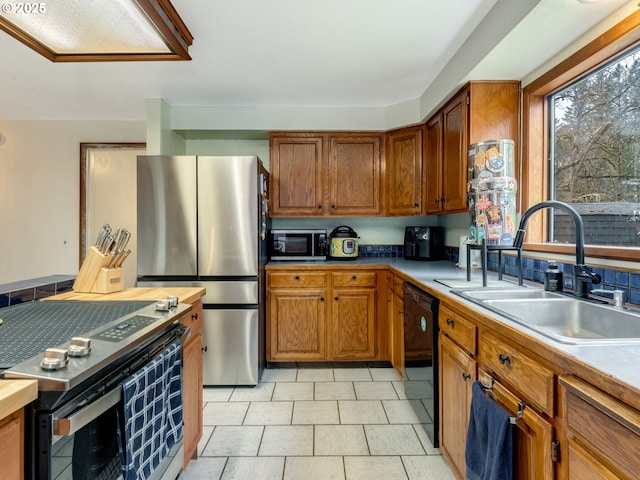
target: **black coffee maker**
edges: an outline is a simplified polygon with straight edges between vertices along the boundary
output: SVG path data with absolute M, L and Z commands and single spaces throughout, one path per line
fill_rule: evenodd
M 405 226 L 403 257 L 406 259 L 434 261 L 443 260 L 445 251 L 444 246 L 444 231 L 443 227 L 431 226 Z

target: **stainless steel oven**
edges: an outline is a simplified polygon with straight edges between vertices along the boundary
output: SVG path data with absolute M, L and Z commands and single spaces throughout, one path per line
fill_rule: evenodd
M 63 323 L 56 323 L 56 317 L 64 317 L 70 325 L 69 311 L 74 309 L 73 316 L 82 316 L 87 320 L 74 322 L 84 325 L 95 323 L 102 325 L 52 348 L 42 347 L 44 351 L 3 371 L 4 378 L 34 378 L 38 380 L 38 399 L 26 408 L 25 457 L 25 479 L 49 480 L 58 479 L 109 480 L 137 478 L 176 480 L 183 464 L 181 382 L 181 344 L 189 334 L 188 329 L 180 326 L 179 321 L 192 307 L 180 304 L 158 311 L 154 302 L 65 302 L 45 301 L 19 308 L 9 307 L 1 310 L 8 334 L 16 333 L 28 320 L 30 310 L 45 310 L 52 313 L 37 313 L 36 317 L 49 319 L 50 330 L 66 330 Z M 136 397 L 129 405 L 125 400 L 130 397 L 126 382 L 144 381 L 168 365 L 172 368 L 173 403 L 158 410 L 171 412 L 172 430 L 160 433 L 144 430 L 148 426 L 134 417 Z M 153 461 L 144 465 L 134 465 L 143 474 L 133 474 L 125 467 L 135 455 L 127 439 L 136 434 L 144 435 L 160 435 L 164 442 L 155 453 Z M 159 406 L 156 385 L 144 392 L 151 408 Z M 83 349 L 88 350 L 84 356 L 73 356 Z M 104 315 L 109 308 L 116 310 Z

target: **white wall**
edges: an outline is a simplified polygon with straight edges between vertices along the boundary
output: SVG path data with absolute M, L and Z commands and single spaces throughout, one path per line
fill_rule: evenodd
M 97 142 L 144 142 L 146 135 L 146 122 L 49 121 L 0 121 L 0 130 L 6 138 L 5 144 L 0 144 L 0 208 L 2 212 L 0 242 L 0 284 L 54 274 L 76 274 L 79 266 L 79 189 L 80 143 Z

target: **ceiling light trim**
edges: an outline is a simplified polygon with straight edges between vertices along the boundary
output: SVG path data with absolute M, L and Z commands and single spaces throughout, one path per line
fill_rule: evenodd
M 131 0 L 142 17 L 149 22 L 161 41 L 167 46 L 167 51 L 159 52 L 144 51 L 140 52 L 94 52 L 90 51 L 69 53 L 58 52 L 48 46 L 42 41 L 13 23 L 0 13 L 0 30 L 4 31 L 33 50 L 53 62 L 93 62 L 116 61 L 154 61 L 177 60 L 191 60 L 188 50 L 193 41 L 192 35 L 169 0 Z

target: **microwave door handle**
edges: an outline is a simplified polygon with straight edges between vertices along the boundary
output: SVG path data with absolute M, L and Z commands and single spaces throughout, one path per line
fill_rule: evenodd
M 67 436 L 73 434 L 119 403 L 122 397 L 122 388 L 119 386 L 107 394 L 78 411 L 64 418 L 54 418 L 54 434 L 60 436 Z

